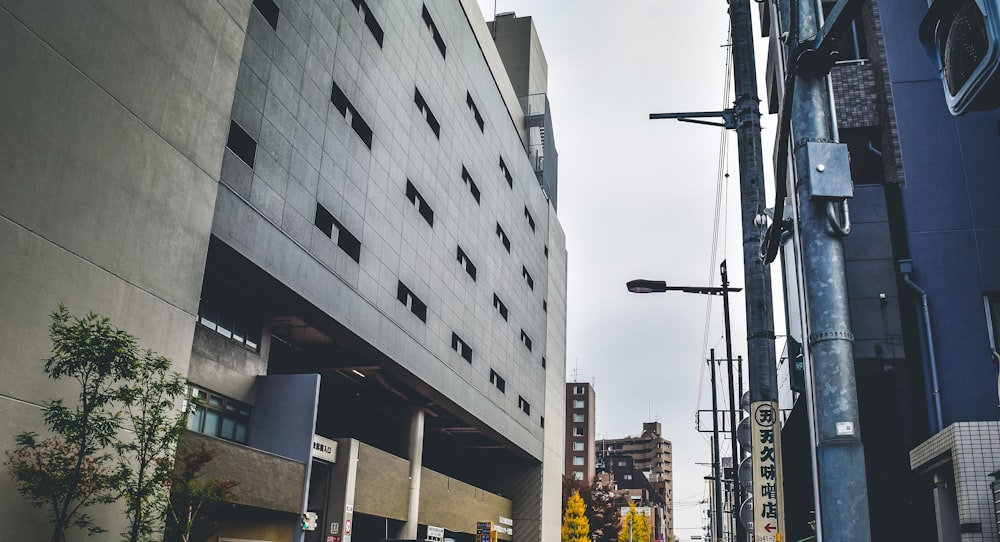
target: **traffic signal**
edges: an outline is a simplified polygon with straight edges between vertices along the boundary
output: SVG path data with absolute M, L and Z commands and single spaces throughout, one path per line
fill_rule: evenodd
M 947 104 L 953 115 L 961 115 L 968 111 L 996 109 L 1000 104 L 1000 0 L 933 0 L 920 26 L 920 38 L 941 75 Z
M 316 530 L 318 521 L 318 517 L 317 513 L 313 512 L 304 512 L 301 516 L 301 529 L 304 531 L 312 531 Z

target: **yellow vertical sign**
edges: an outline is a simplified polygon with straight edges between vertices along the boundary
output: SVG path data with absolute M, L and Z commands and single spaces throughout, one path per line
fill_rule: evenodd
M 780 465 L 780 422 L 777 402 L 756 402 L 751 405 L 751 445 L 753 464 L 753 528 L 755 542 L 780 542 L 782 538 L 783 525 L 783 510 L 782 479 Z

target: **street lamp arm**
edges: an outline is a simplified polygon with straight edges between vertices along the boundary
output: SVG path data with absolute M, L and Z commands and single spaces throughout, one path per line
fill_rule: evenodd
M 742 289 L 725 286 L 721 287 L 678 286 L 668 286 L 666 282 L 661 280 L 636 279 L 626 282 L 627 290 L 633 293 L 660 293 L 668 291 L 680 291 L 688 293 L 692 293 L 708 295 L 722 295 L 726 292 L 738 292 Z

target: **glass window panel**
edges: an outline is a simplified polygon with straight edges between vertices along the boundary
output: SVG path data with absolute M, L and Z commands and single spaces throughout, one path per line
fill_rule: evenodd
M 205 413 L 204 427 L 202 433 L 213 436 L 218 436 L 219 432 L 220 418 L 220 414 L 211 410 L 207 410 Z
M 235 434 L 234 440 L 241 443 L 247 443 L 247 426 L 242 423 L 236 423 Z
M 198 432 L 201 432 L 201 428 L 203 423 L 204 417 L 204 408 L 196 407 L 193 412 L 189 415 L 187 428 L 190 430 Z
M 208 404 L 213 407 L 217 407 L 221 408 L 223 406 L 224 402 L 223 398 L 215 395 L 211 395 L 208 400 Z
M 222 420 L 222 427 L 221 432 L 219 436 L 226 439 L 233 440 L 235 435 L 235 427 L 236 423 L 234 419 L 229 417 L 223 417 Z

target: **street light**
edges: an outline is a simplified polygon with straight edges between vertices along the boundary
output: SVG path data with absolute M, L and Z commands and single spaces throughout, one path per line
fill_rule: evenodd
M 735 500 L 734 511 L 738 509 L 742 499 L 742 492 L 737 480 L 736 458 L 737 454 L 736 415 L 737 404 L 735 400 L 733 361 L 730 327 L 729 292 L 738 292 L 742 289 L 729 287 L 726 261 L 720 263 L 721 287 L 679 286 L 671 286 L 661 280 L 636 279 L 626 282 L 626 288 L 633 293 L 661 293 L 669 291 L 677 291 L 707 295 L 718 295 L 723 296 L 725 336 L 728 366 L 728 376 L 730 407 L 729 411 L 730 417 L 733 467 L 732 478 Z M 717 461 L 716 484 L 716 503 L 721 499 L 721 458 L 716 451 Z M 740 522 L 736 520 L 737 540 L 742 540 Z M 721 540 L 721 515 L 718 520 L 717 539 Z M 713 395 L 715 391 L 714 368 L 714 353 L 712 357 L 713 383 Z M 713 425 L 718 416 L 713 411 Z M 714 446 L 718 447 L 718 441 L 716 437 Z M 716 509 L 722 509 L 719 503 Z

